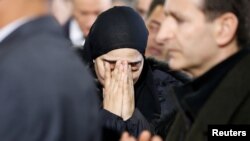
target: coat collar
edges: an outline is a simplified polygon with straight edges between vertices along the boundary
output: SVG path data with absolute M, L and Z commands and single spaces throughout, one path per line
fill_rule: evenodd
M 34 17 L 30 20 L 24 24 L 19 27 L 0 42 L 0 46 L 7 44 L 12 42 L 12 40 L 16 40 L 17 38 L 21 40 L 22 40 L 30 36 L 32 37 L 35 33 L 40 32 L 40 33 L 44 32 L 52 34 L 63 35 L 63 32 L 59 24 L 54 17 L 48 15 L 44 15 L 46 16 Z
M 228 124 L 230 123 L 232 119 L 232 115 L 238 110 L 239 106 L 243 103 L 247 96 L 249 96 L 249 84 L 247 83 L 250 79 L 249 71 L 250 67 L 249 68 L 250 57 L 249 52 L 247 56 L 246 56 L 237 64 L 235 66 L 225 77 L 221 82 L 217 89 L 214 92 L 205 104 L 203 108 L 201 110 L 187 137 L 190 141 L 195 138 L 199 137 L 199 135 L 201 140 L 202 138 L 202 134 L 197 135 L 197 133 L 201 132 L 202 130 L 203 134 L 207 134 L 207 125 L 214 124 Z

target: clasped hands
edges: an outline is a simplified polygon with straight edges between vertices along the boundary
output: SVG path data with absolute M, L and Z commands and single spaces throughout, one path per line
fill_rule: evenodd
M 117 60 L 115 66 L 111 71 L 111 66 L 108 62 L 104 62 L 105 72 L 104 80 L 103 97 L 104 98 L 103 103 L 103 108 L 108 111 L 116 115 L 121 117 L 124 121 L 129 119 L 133 114 L 135 107 L 134 93 L 134 89 L 133 78 L 131 68 L 127 61 L 125 61 Z

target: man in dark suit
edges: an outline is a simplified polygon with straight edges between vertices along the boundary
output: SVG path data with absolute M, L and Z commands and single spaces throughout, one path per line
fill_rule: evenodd
M 163 24 L 160 32 L 157 37 L 158 41 L 163 43 L 169 52 L 169 64 L 172 69 L 179 70 L 184 70 L 193 75 L 194 80 L 180 88 L 174 89 L 177 102 L 179 106 L 179 112 L 167 137 L 167 141 L 205 141 L 209 135 L 208 125 L 213 124 L 250 124 L 250 116 L 249 112 L 250 106 L 250 89 L 249 85 L 250 77 L 249 69 L 250 55 L 248 50 L 250 37 L 249 17 L 248 10 L 250 5 L 249 1 L 245 0 L 188 0 L 184 1 L 180 0 L 168 0 L 165 5 L 166 18 Z
M 78 57 L 70 47 L 70 43 L 64 38 L 61 28 L 54 18 L 47 15 L 48 11 L 48 5 L 47 0 L 14 0 L 0 0 L 0 13 L 1 17 L 0 24 L 0 141 L 69 141 L 98 140 L 99 136 L 98 118 L 94 83 L 87 70 Z
M 85 42 L 85 40 L 87 36 L 92 25 L 98 16 L 99 14 L 108 9 L 112 6 L 112 1 L 110 0 L 71 0 L 72 4 L 72 16 L 69 20 L 69 21 L 65 23 L 64 27 L 64 31 L 67 38 L 72 42 L 73 46 L 74 47 L 78 48 L 82 48 Z
M 250 106 L 250 89 L 249 85 L 250 77 L 249 69 L 250 55 L 248 50 L 250 37 L 249 16 L 250 1 L 244 0 L 167 0 L 165 4 L 165 13 L 166 17 L 157 36 L 157 41 L 163 44 L 168 51 L 169 61 L 169 66 L 175 70 L 183 70 L 189 73 L 194 77 L 193 81 L 179 88 L 174 88 L 174 94 L 178 107 L 179 111 L 167 137 L 167 141 L 206 141 L 211 134 L 211 130 L 208 130 L 208 125 L 215 124 L 229 125 L 232 124 L 250 124 L 250 116 L 249 112 Z M 231 130 L 239 131 L 242 129 L 235 129 L 232 125 Z

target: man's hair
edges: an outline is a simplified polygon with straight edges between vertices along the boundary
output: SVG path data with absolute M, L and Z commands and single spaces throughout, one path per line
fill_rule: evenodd
M 250 22 L 249 18 L 250 18 L 249 12 L 250 4 L 250 0 L 203 0 L 203 5 L 202 9 L 207 17 L 207 19 L 211 21 L 224 14 L 228 12 L 233 13 L 237 18 L 239 22 L 239 24 L 236 32 L 236 36 L 239 47 L 243 47 L 247 45 L 249 45 L 250 35 L 249 37 L 250 31 L 249 22 Z
M 126 4 L 128 6 L 132 6 L 132 2 L 129 0 L 112 0 L 113 4 L 115 2 L 122 2 Z
M 164 6 L 165 0 L 153 0 L 151 4 L 150 5 L 149 10 L 147 14 L 147 18 L 151 15 L 155 8 L 159 5 Z

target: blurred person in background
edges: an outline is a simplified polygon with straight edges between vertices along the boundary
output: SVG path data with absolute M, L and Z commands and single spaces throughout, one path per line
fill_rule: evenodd
M 0 0 L 0 13 L 1 17 L 0 22 L 0 141 L 76 141 L 89 140 L 93 141 L 98 140 L 100 134 L 98 122 L 97 103 L 95 95 L 96 93 L 96 88 L 90 74 L 70 46 L 70 42 L 64 37 L 61 27 L 54 17 L 49 16 L 49 5 L 48 0 L 14 0 Z
M 149 11 L 147 15 L 146 22 L 146 23 L 149 33 L 148 41 L 146 50 L 145 55 L 147 57 L 151 57 L 164 62 L 167 62 L 167 50 L 166 50 L 161 42 L 157 42 L 156 37 L 156 36 L 158 33 L 162 23 L 163 22 L 165 18 L 164 11 L 164 6 L 165 0 L 153 0 L 153 2 L 151 3 Z
M 149 10 L 150 4 L 151 4 L 153 0 L 134 0 L 133 8 L 134 6 L 134 8 L 145 21 L 147 14 Z
M 51 5 L 50 6 L 51 12 L 62 26 L 64 26 L 68 20 L 69 20 L 72 15 L 72 4 L 71 0 L 52 0 L 50 1 Z
M 132 4 L 132 2 L 128 0 L 112 0 L 112 6 L 131 6 Z
M 96 19 L 99 14 L 104 11 L 112 7 L 112 0 L 72 0 L 73 8 L 73 15 L 72 17 L 64 27 L 66 35 L 71 41 L 73 43 L 74 47 L 78 47 L 82 48 L 84 44 L 85 39 L 89 32 L 90 28 Z

